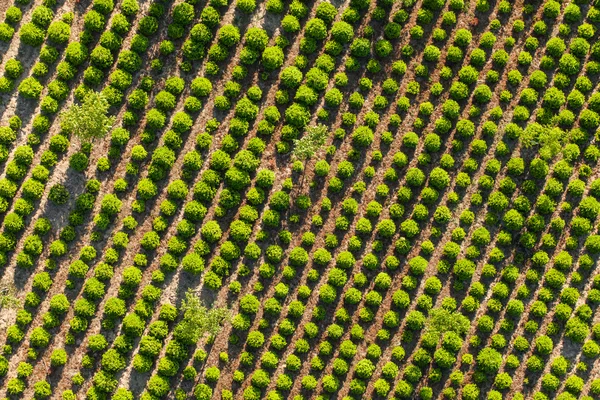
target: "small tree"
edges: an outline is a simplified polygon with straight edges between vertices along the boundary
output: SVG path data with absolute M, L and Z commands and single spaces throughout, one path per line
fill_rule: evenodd
M 107 115 L 110 105 L 104 95 L 98 92 L 92 91 L 84 99 L 81 105 L 74 104 L 60 114 L 60 123 L 62 129 L 76 136 L 83 142 L 89 142 L 107 135 L 115 123 L 116 117 Z
M 300 139 L 294 141 L 294 148 L 292 152 L 293 157 L 301 161 L 305 161 L 313 157 L 320 148 L 324 144 L 328 134 L 326 125 L 321 124 L 314 126 L 308 127 L 304 136 Z
M 19 300 L 16 296 L 16 289 L 13 285 L 6 283 L 0 285 L 0 310 L 7 309 L 14 309 L 19 308 L 20 304 Z
M 231 318 L 231 311 L 225 307 L 219 307 L 215 305 L 210 307 L 206 307 L 198 294 L 189 289 L 181 306 L 181 311 L 183 318 L 178 324 L 176 328 L 176 335 L 179 339 L 187 342 L 191 344 L 195 343 L 206 333 L 213 335 L 217 334 L 221 328 L 223 323 L 227 321 Z
M 562 149 L 566 134 L 559 128 L 553 128 L 535 123 L 534 123 L 527 126 L 519 137 L 519 139 L 525 148 L 529 148 L 537 145 L 539 148 L 538 152 L 543 160 L 550 160 L 559 153 Z
M 464 336 L 468 331 L 470 325 L 470 321 L 465 316 L 458 312 L 452 312 L 444 308 L 434 308 L 429 311 L 428 319 L 426 323 L 426 330 L 430 332 L 435 332 L 442 335 L 445 332 L 452 331 L 462 336 Z

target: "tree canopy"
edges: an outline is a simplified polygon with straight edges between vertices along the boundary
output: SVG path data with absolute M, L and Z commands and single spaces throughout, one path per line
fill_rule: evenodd
M 195 343 L 206 333 L 216 336 L 224 322 L 230 319 L 231 315 L 230 310 L 225 307 L 219 307 L 215 305 L 207 307 L 196 293 L 191 290 L 187 291 L 180 310 L 183 315 L 183 319 L 179 322 L 176 328 L 176 334 L 180 339 L 184 339 L 190 343 Z
M 300 139 L 294 140 L 294 148 L 291 155 L 297 159 L 303 161 L 312 158 L 320 148 L 324 144 L 328 134 L 327 127 L 321 123 L 315 126 L 308 127 L 304 136 Z
M 98 92 L 91 91 L 84 99 L 81 105 L 74 104 L 60 114 L 60 123 L 63 130 L 76 136 L 83 142 L 89 142 L 105 136 L 112 128 L 116 120 L 116 116 L 108 116 L 108 110 L 110 105 L 104 95 Z
M 458 312 L 451 312 L 444 308 L 434 308 L 429 311 L 428 319 L 426 325 L 427 331 L 433 331 L 441 334 L 445 332 L 452 331 L 462 336 L 466 335 L 470 325 L 470 321 L 465 316 Z
M 550 160 L 560 152 L 566 135 L 561 129 L 556 127 L 554 128 L 542 125 L 538 123 L 532 123 L 527 126 L 519 137 L 522 144 L 526 149 L 536 145 L 539 146 L 539 152 L 541 159 Z

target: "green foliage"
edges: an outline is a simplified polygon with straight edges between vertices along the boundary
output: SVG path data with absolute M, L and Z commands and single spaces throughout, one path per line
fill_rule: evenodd
M 266 47 L 262 54 L 262 63 L 266 70 L 271 71 L 277 69 L 283 65 L 284 58 L 284 54 L 282 49 L 276 46 Z M 245 0 L 243 1 L 249 1 Z
M 305 134 L 300 138 L 302 139 L 294 140 L 294 149 L 292 150 L 292 154 L 297 160 L 305 161 L 313 157 L 324 144 L 328 134 L 327 128 L 324 125 L 320 124 L 319 125 L 308 127 Z
M 230 312 L 227 308 L 221 307 L 215 307 L 207 308 L 203 303 L 199 296 L 192 291 L 188 291 L 182 304 L 181 311 L 183 315 L 183 319 L 176 325 L 174 336 L 178 339 L 186 343 L 196 343 L 200 337 L 207 333 L 211 335 L 216 335 L 221 328 L 222 324 L 231 318 Z
M 107 116 L 109 105 L 107 100 L 101 93 L 95 92 L 90 92 L 85 98 L 81 106 L 75 104 L 65 111 L 61 112 L 60 117 L 61 128 L 68 132 L 73 134 L 85 143 L 105 136 L 111 129 L 116 119 L 114 116 Z
M 43 28 L 38 26 L 34 23 L 29 22 L 22 25 L 19 33 L 22 41 L 26 44 L 33 47 L 37 47 L 41 46 L 44 40 L 45 36 L 45 32 Z
M 18 88 L 19 94 L 20 94 L 27 98 L 34 99 L 39 99 L 40 96 L 43 89 L 43 87 L 37 79 L 33 77 L 28 77 L 21 81 Z

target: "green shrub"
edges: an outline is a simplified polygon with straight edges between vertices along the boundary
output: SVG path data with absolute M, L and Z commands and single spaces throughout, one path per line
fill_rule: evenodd
M 68 200 L 70 195 L 67 189 L 61 184 L 56 184 L 51 187 L 49 194 L 49 199 L 56 204 L 60 205 L 65 204 Z
M 119 352 L 114 349 L 109 349 L 102 355 L 101 366 L 102 370 L 108 373 L 114 373 L 119 371 L 125 368 L 126 362 L 123 356 Z
M 121 210 L 122 202 L 119 198 L 112 194 L 106 194 L 103 198 L 101 204 L 101 211 L 109 216 L 113 216 L 118 214 Z
M 45 36 L 45 31 L 34 23 L 29 22 L 22 25 L 20 31 L 20 37 L 23 43 L 35 47 L 41 46 L 44 40 Z M 5 35 L 14 28 L 9 29 L 5 29 Z
M 144 321 L 135 313 L 131 313 L 123 318 L 123 330 L 126 335 L 134 337 L 140 337 L 142 333 L 145 326 Z
M 50 384 L 45 380 L 44 380 L 36 382 L 33 386 L 34 390 L 34 395 L 36 399 L 44 399 L 49 398 L 52 394 L 52 389 Z
M 56 314 L 60 315 L 64 315 L 70 308 L 70 304 L 67 298 L 64 294 L 57 294 L 52 297 L 50 301 L 50 311 Z
M 22 17 L 22 13 L 21 9 L 15 6 L 11 6 L 6 9 L 5 17 L 5 21 L 10 24 L 14 25 L 21 21 Z
M 82 172 L 86 170 L 89 164 L 89 158 L 85 154 L 81 152 L 77 152 L 72 155 L 69 162 L 70 167 L 73 168 L 75 171 Z
M 253 295 L 249 294 L 244 296 L 240 299 L 240 308 L 243 313 L 248 314 L 255 314 L 258 310 L 260 303 L 256 297 Z
M 484 348 L 478 353 L 477 358 L 477 365 L 479 369 L 483 372 L 488 373 L 493 373 L 497 372 L 500 367 L 502 363 L 502 357 L 500 353 L 493 349 L 489 348 Z
M 284 58 L 284 54 L 281 48 L 276 46 L 266 47 L 262 54 L 262 63 L 265 68 L 269 71 L 275 70 L 283 65 Z
M 48 39 L 52 42 L 56 44 L 61 45 L 67 43 L 71 34 L 71 30 L 70 25 L 62 21 L 55 21 L 50 24 L 48 31 Z
M 39 81 L 33 77 L 28 77 L 21 81 L 18 88 L 19 94 L 31 99 L 39 99 L 40 96 L 43 89 L 43 87 Z
M 42 348 L 47 347 L 51 339 L 50 333 L 41 327 L 37 327 L 32 330 L 29 340 L 32 347 L 37 348 Z
M 128 50 L 124 50 L 119 53 L 117 65 L 120 68 L 130 73 L 134 73 L 138 71 L 141 67 L 141 60 L 140 56 L 136 53 Z
M 5 65 L 5 75 L 10 78 L 13 79 L 17 79 L 23 72 L 23 67 L 20 61 L 16 59 L 8 59 Z

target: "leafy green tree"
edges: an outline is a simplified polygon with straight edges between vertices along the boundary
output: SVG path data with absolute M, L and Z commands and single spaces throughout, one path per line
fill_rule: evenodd
M 313 157 L 316 153 L 325 143 L 328 133 L 326 126 L 322 124 L 319 124 L 315 126 L 308 127 L 304 136 L 300 139 L 294 140 L 294 148 L 292 152 L 293 157 L 301 161 L 305 161 Z
M 189 289 L 181 306 L 181 311 L 183 318 L 178 324 L 175 330 L 175 336 L 179 339 L 190 343 L 195 343 L 206 333 L 216 335 L 220 330 L 223 323 L 231 318 L 230 310 L 225 307 L 219 307 L 214 305 L 210 307 L 206 307 L 198 294 Z
M 429 311 L 428 319 L 426 323 L 426 328 L 427 332 L 434 332 L 440 334 L 451 331 L 463 336 L 467 333 L 470 325 L 469 321 L 465 316 L 458 312 L 452 312 L 444 308 L 434 308 Z
M 116 116 L 109 116 L 108 111 L 110 104 L 103 94 L 92 90 L 84 99 L 81 105 L 74 104 L 60 114 L 60 123 L 62 129 L 76 136 L 83 142 L 89 142 L 102 137 L 106 136 L 113 126 L 116 120 Z
M 559 128 L 553 128 L 536 123 L 528 125 L 519 137 L 519 139 L 525 148 L 529 148 L 535 146 L 539 146 L 539 153 L 541 158 L 545 160 L 550 160 L 560 152 L 565 138 L 565 133 Z

